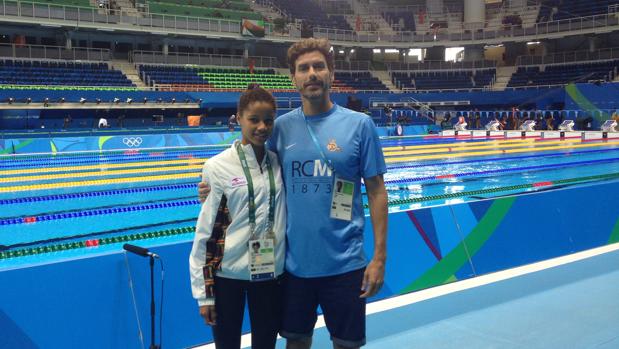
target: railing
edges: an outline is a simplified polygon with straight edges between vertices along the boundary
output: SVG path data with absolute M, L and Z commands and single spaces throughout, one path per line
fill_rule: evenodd
M 32 19 L 52 25 L 63 25 L 68 22 L 72 25 L 84 26 L 89 24 L 101 30 L 113 30 L 117 28 L 124 30 L 158 30 L 181 33 L 212 32 L 233 34 L 237 37 L 240 33 L 240 22 L 231 20 L 154 14 L 145 14 L 140 18 L 121 11 L 114 11 L 114 14 L 100 13 L 98 9 L 93 7 L 80 7 L 35 3 L 25 3 L 0 0 L 0 15 Z M 402 32 L 366 32 L 359 34 L 353 31 L 324 28 L 314 28 L 314 37 L 325 37 L 335 41 L 375 44 L 380 43 L 400 43 L 408 45 L 412 43 L 433 43 L 443 41 L 469 42 L 474 41 L 486 43 L 490 41 L 503 42 L 507 39 L 530 36 L 539 38 L 544 36 L 575 31 L 584 31 L 593 32 L 597 28 L 619 26 L 619 19 L 614 13 L 538 23 L 531 27 L 523 28 L 519 26 L 488 28 L 478 31 L 467 31 L 449 32 L 448 29 L 441 29 L 436 33 Z M 266 23 L 266 36 L 273 38 L 286 38 L 295 39 L 301 36 L 297 30 L 284 35 L 275 35 L 272 25 Z M 102 29 L 101 24 L 109 25 Z
M 353 70 L 354 71 L 369 71 L 371 65 L 370 61 L 335 61 L 335 67 L 336 71 L 349 71 Z
M 0 57 L 5 57 L 25 59 L 61 60 L 86 61 L 111 61 L 110 49 L 86 48 L 74 48 L 68 49 L 64 47 L 39 45 L 11 44 L 0 44 Z
M 609 48 L 605 49 L 601 49 L 593 52 L 584 50 L 582 51 L 577 51 L 554 53 L 543 56 L 537 56 L 525 55 L 517 57 L 517 65 L 521 66 L 530 65 L 537 65 L 552 64 L 567 63 L 583 61 L 593 61 L 606 60 L 619 59 L 619 48 Z
M 407 71 L 426 70 L 450 70 L 471 69 L 475 69 L 496 68 L 496 61 L 481 60 L 483 61 L 456 62 L 434 61 L 426 61 L 415 63 L 406 63 L 396 62 L 388 63 L 387 66 L 389 71 L 396 71 L 400 70 Z
M 475 87 L 443 89 L 426 89 L 404 88 L 400 91 L 393 92 L 395 93 L 413 93 L 417 94 L 422 93 L 424 94 L 429 93 L 458 92 L 485 92 L 492 91 L 491 85 L 486 87 Z M 503 90 L 508 91 L 516 91 L 538 89 L 562 88 L 568 84 L 567 83 L 565 84 L 537 85 L 517 86 L 511 87 L 507 87 Z
M 0 15 L 52 20 L 68 21 L 74 24 L 106 24 L 122 26 L 125 31 L 127 26 L 135 27 L 183 31 L 190 31 L 211 32 L 240 34 L 240 21 L 222 19 L 156 14 L 142 14 L 139 18 L 120 10 L 109 11 L 105 13 L 99 13 L 99 9 L 94 7 L 82 7 L 41 3 L 20 2 L 0 0 Z M 265 27 L 266 34 L 270 34 L 272 30 L 272 25 L 267 23 Z
M 360 33 L 348 30 L 325 28 L 314 28 L 314 37 L 323 37 L 335 41 L 376 42 L 413 42 L 418 43 L 448 41 L 485 41 L 494 39 L 503 41 L 507 38 L 530 36 L 539 36 L 581 30 L 588 30 L 619 25 L 619 19 L 614 15 L 598 15 L 538 23 L 531 27 L 524 28 L 520 26 L 501 26 L 480 31 L 465 31 L 450 32 L 446 29 L 440 29 L 436 34 L 432 33 L 405 32 L 387 33 L 377 31 Z
M 158 51 L 132 51 L 130 54 L 130 59 L 133 63 L 152 64 L 191 65 L 206 65 L 237 67 L 248 67 L 252 59 L 256 68 L 278 68 L 280 65 L 275 57 L 265 57 L 259 56 L 246 58 L 242 56 L 206 54 L 182 53 L 169 53 L 166 55 Z

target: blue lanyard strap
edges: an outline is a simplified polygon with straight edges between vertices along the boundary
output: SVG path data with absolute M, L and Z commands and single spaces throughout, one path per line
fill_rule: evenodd
M 305 121 L 307 129 L 313 142 L 315 146 L 322 158 L 322 159 L 332 172 L 334 173 L 335 171 L 330 160 L 329 161 L 324 152 L 320 146 L 317 138 L 305 115 L 301 108 L 301 113 Z

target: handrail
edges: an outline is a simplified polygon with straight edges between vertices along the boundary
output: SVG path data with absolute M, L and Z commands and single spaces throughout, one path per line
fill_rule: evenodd
M 0 46 L 0 57 L 19 59 L 38 60 L 60 60 L 83 61 L 111 61 L 110 49 L 105 49 L 81 47 L 68 48 L 60 46 L 21 44 L 6 44 L 2 43 Z
M 0 0 L 0 15 L 14 17 L 44 19 L 53 26 L 68 23 L 75 25 L 93 24 L 102 30 L 113 30 L 117 27 L 123 30 L 132 30 L 148 28 L 152 30 L 174 30 L 178 33 L 212 32 L 229 34 L 240 38 L 240 22 L 233 20 L 159 14 L 145 14 L 139 17 L 121 10 L 115 10 L 99 14 L 99 9 L 92 7 L 84 7 Z M 619 18 L 612 13 L 537 23 L 531 27 L 511 26 L 502 26 L 476 31 L 465 31 L 451 32 L 447 29 L 441 29 L 436 33 L 402 32 L 370 32 L 358 33 L 346 30 L 326 28 L 314 28 L 314 37 L 326 37 L 334 41 L 362 43 L 393 43 L 410 44 L 410 42 L 421 43 L 432 43 L 444 41 L 471 42 L 487 42 L 491 40 L 505 41 L 511 38 L 524 37 L 528 36 L 542 38 L 548 35 L 578 31 L 593 31 L 597 28 L 615 27 L 619 26 Z M 272 24 L 266 23 L 266 37 L 273 39 L 298 39 L 301 32 L 295 31 L 282 35 L 274 33 Z M 101 24 L 105 24 L 109 27 L 101 28 Z
M 587 50 L 572 51 L 553 53 L 544 56 L 530 55 L 522 55 L 517 57 L 516 62 L 517 66 L 554 64 L 567 63 L 573 63 L 591 61 L 595 61 L 619 59 L 619 48 L 604 48 L 592 52 Z
M 454 62 L 425 60 L 425 61 L 414 63 L 404 63 L 396 62 L 388 63 L 387 66 L 389 71 L 410 71 L 421 70 L 425 71 L 434 70 L 447 70 L 454 69 L 452 70 L 473 69 L 488 69 L 497 67 L 497 62 L 488 60 L 472 61 Z
M 342 61 L 338 60 L 336 61 L 335 62 L 335 67 L 336 71 L 369 71 L 371 66 L 371 62 L 369 61 Z
M 443 41 L 457 41 L 461 42 L 474 41 L 482 41 L 492 39 L 498 39 L 503 40 L 511 38 L 530 36 L 542 37 L 551 34 L 615 26 L 619 26 L 619 19 L 615 15 L 603 14 L 590 16 L 537 23 L 533 26 L 524 28 L 516 25 L 500 25 L 495 28 L 489 28 L 479 31 L 463 31 L 451 32 L 447 29 L 439 29 L 437 33 L 423 33 L 404 31 L 392 33 L 376 31 L 366 31 L 360 34 L 354 31 L 319 27 L 314 29 L 314 37 L 323 37 L 335 41 L 372 42 L 402 42 L 433 43 Z
M 251 60 L 254 59 L 254 66 L 258 68 L 280 68 L 281 66 L 275 57 L 261 56 L 253 56 L 247 57 L 235 55 L 228 55 L 189 53 L 171 53 L 165 54 L 159 51 L 151 51 L 134 50 L 130 54 L 133 63 L 144 64 L 156 64 L 195 65 L 208 65 L 238 67 L 241 66 L 248 67 Z

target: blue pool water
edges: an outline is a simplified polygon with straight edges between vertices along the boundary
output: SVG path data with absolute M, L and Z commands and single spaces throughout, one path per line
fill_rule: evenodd
M 186 241 L 192 238 L 191 230 L 200 209 L 195 192 L 202 162 L 224 149 L 219 146 L 184 149 L 166 149 L 135 152 L 91 153 L 2 157 L 0 163 L 0 253 L 63 244 L 78 243 L 125 236 L 131 236 L 129 240 L 9 258 L 0 254 L 0 269 L 118 251 L 124 241 L 149 246 Z M 619 173 L 619 146 L 613 142 L 589 144 L 583 148 L 579 142 L 553 144 L 562 149 L 540 150 L 544 142 L 500 144 L 485 140 L 429 139 L 418 137 L 407 139 L 387 139 L 383 141 L 389 170 L 385 177 L 391 211 L 470 201 L 517 193 L 553 189 L 568 185 L 578 185 L 599 181 L 614 181 Z M 521 152 L 476 156 L 474 146 L 490 149 L 522 149 Z M 146 238 L 138 234 L 185 228 L 182 233 Z M 433 159 L 414 158 L 418 156 L 433 156 Z M 406 154 L 392 153 L 406 150 Z

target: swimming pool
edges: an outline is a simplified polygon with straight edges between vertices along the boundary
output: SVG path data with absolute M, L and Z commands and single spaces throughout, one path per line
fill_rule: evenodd
M 196 187 L 203 162 L 226 147 L 224 145 L 185 148 L 55 154 L 38 154 L 1 157 L 0 165 L 0 269 L 11 268 L 118 251 L 125 242 L 139 241 L 144 245 L 159 245 L 191 240 L 199 206 L 196 196 Z M 381 140 L 389 170 L 385 177 L 391 212 L 487 199 L 518 193 L 548 190 L 587 183 L 611 181 L 619 179 L 619 140 L 584 141 L 579 138 L 551 139 L 533 138 L 503 139 L 477 139 L 454 137 L 424 136 Z

